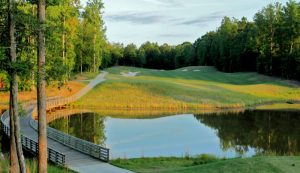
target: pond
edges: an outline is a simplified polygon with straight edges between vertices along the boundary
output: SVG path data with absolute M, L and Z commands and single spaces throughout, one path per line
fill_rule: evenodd
M 131 158 L 146 157 L 169 156 L 191 156 L 201 154 L 212 154 L 221 157 L 246 157 L 258 154 L 277 155 L 300 155 L 300 112 L 258 111 L 249 111 L 251 110 L 238 113 L 229 113 L 203 114 L 199 115 L 189 114 L 172 115 L 155 118 L 124 119 L 107 116 L 102 116 L 96 113 L 85 113 L 75 114 L 52 121 L 49 125 L 55 128 L 75 136 L 95 143 L 104 145 L 111 149 L 111 158 Z

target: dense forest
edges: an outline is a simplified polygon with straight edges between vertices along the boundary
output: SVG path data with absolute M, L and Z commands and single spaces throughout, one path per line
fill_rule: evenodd
M 46 68 L 47 74 L 46 78 L 48 82 L 54 81 L 66 81 L 74 71 L 97 71 L 102 63 L 103 56 L 107 46 L 108 42 L 106 41 L 104 24 L 102 20 L 102 15 L 103 3 L 99 0 L 90 0 L 85 7 L 81 7 L 79 0 L 48 0 L 46 8 L 46 61 L 47 59 Z M 38 28 L 37 9 L 37 1 L 27 0 L 26 1 L 16 1 L 15 21 L 16 29 L 17 63 L 13 64 L 9 61 L 9 40 L 8 11 L 8 3 L 1 1 L 0 10 L 0 63 L 0 82 L 4 82 L 6 88 L 9 88 L 8 72 L 13 68 L 17 69 L 19 77 L 19 86 L 21 90 L 29 90 L 35 85 L 37 69 L 36 65 L 37 61 Z
M 131 44 L 125 46 L 119 43 L 109 43 L 105 35 L 105 27 L 102 16 L 104 6 L 101 0 L 89 0 L 85 7 L 81 6 L 79 0 L 48 0 L 46 10 L 46 59 L 47 81 L 50 82 L 55 80 L 64 81 L 68 80 L 71 74 L 87 71 L 94 72 L 104 68 L 116 65 L 123 65 L 148 68 L 163 69 L 173 69 L 188 66 L 215 66 L 218 70 L 226 72 L 255 71 L 264 74 L 290 79 L 300 79 L 300 3 L 292 0 L 283 5 L 279 3 L 271 4 L 257 12 L 252 20 L 224 17 L 219 27 L 214 31 L 208 32 L 193 43 L 187 42 L 175 46 L 166 44 L 160 45 L 156 43 L 147 42 L 139 46 Z M 7 14 L 7 4 L 0 1 L 0 83 L 6 83 L 5 87 L 9 87 L 8 71 L 13 67 L 18 69 L 19 77 L 19 87 L 23 90 L 29 90 L 35 85 L 37 68 L 35 65 L 37 60 L 37 8 L 36 1 L 28 0 L 26 1 L 18 1 L 17 5 L 16 18 L 17 64 L 12 64 L 8 58 L 8 26 L 6 26 Z
M 123 48 L 121 44 L 115 44 L 112 49 L 111 54 L 112 62 L 118 62 L 119 65 L 126 65 L 150 68 L 165 69 L 173 69 L 188 66 L 215 66 L 218 70 L 226 72 L 255 71 L 263 74 L 282 77 L 288 79 L 300 79 L 300 4 L 294 1 L 290 1 L 284 5 L 279 3 L 271 4 L 261 10 L 255 14 L 253 21 L 249 21 L 244 17 L 239 20 L 234 18 L 224 17 L 220 26 L 214 31 L 208 32 L 193 43 L 186 42 L 176 46 L 171 46 L 167 44 L 160 45 L 148 42 L 142 45 L 138 49 L 135 45 L 131 44 Z

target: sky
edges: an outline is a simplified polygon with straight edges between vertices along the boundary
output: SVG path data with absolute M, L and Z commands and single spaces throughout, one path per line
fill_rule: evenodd
M 214 30 L 219 26 L 224 16 L 234 17 L 239 19 L 244 16 L 251 20 L 253 19 L 254 14 L 270 3 L 280 2 L 284 4 L 289 0 L 103 0 L 104 6 L 105 7 L 103 17 L 104 22 L 107 29 L 106 34 L 108 41 L 122 43 L 126 45 L 132 43 L 139 45 L 147 41 L 156 42 L 160 44 L 167 43 L 172 45 L 176 45 L 188 41 L 193 42 L 207 32 Z M 83 5 L 87 0 L 82 0 Z

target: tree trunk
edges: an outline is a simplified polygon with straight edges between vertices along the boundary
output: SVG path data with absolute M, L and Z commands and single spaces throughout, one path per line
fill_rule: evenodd
M 32 84 L 31 89 L 32 91 L 36 91 L 35 76 L 35 72 L 33 69 L 31 73 L 32 80 Z M 31 36 L 29 36 L 30 38 L 30 44 L 34 45 L 35 46 L 36 44 L 35 37 Z M 32 6 L 31 8 L 32 16 L 35 16 L 35 9 L 33 4 L 30 6 Z M 35 51 L 37 50 L 33 49 L 32 50 L 32 54 L 35 54 Z
M 65 63 L 65 16 L 63 16 L 63 29 L 62 33 L 63 31 L 62 38 L 62 51 L 63 63 Z
M 10 116 L 10 167 L 9 172 L 11 173 L 15 173 L 19 172 L 19 166 L 17 154 L 16 147 L 14 132 L 14 124 L 13 111 L 11 111 L 9 112 Z M 11 110 L 13 109 L 12 104 L 12 97 L 10 92 L 10 105 L 9 109 Z
M 82 60 L 82 50 L 80 50 L 80 69 L 81 75 L 83 73 Z
M 294 54 L 293 53 L 293 49 L 294 43 L 295 42 L 291 41 L 290 46 L 290 55 Z M 292 38 L 292 40 L 293 40 L 293 39 Z
M 10 126 L 10 167 L 9 172 L 12 173 L 19 172 L 19 167 L 17 154 L 15 141 L 14 130 L 14 121 L 12 101 L 13 98 L 11 90 L 11 86 L 10 89 L 10 102 L 9 106 Z M 13 13 L 12 9 L 13 3 L 11 0 L 8 1 L 9 6 L 9 10 L 8 21 L 10 32 L 9 30 L 10 38 L 10 48 L 11 46 L 10 53 L 11 58 L 13 56 L 15 56 L 15 49 L 12 49 L 16 46 L 13 39 L 15 38 L 11 36 L 14 36 L 14 24 L 12 20 L 13 20 Z
M 11 90 L 12 104 L 12 108 L 10 111 L 12 112 L 14 119 L 13 124 L 14 122 L 14 135 L 17 152 L 20 170 L 21 173 L 25 173 L 26 171 L 25 161 L 23 153 L 21 140 L 20 129 L 20 125 L 18 107 L 18 98 L 17 100 L 18 94 L 18 86 L 17 77 L 16 73 L 13 72 L 11 78 Z
M 25 160 L 23 155 L 21 139 L 20 133 L 20 129 L 18 105 L 18 86 L 16 70 L 15 69 L 11 69 L 10 73 L 11 77 L 10 86 L 10 124 L 11 132 L 10 130 L 11 144 L 11 165 L 14 170 L 14 168 L 15 162 L 18 161 L 19 167 L 21 173 L 25 173 L 26 171 Z M 15 31 L 15 21 L 14 16 L 15 4 L 14 0 L 10 0 L 9 3 L 9 24 L 10 46 L 10 59 L 12 64 L 16 63 L 17 59 L 16 54 Z M 15 159 L 16 156 L 15 153 L 17 154 L 17 158 Z
M 96 29 L 95 27 L 95 32 L 93 41 L 94 47 L 93 63 L 94 74 L 96 71 Z
M 45 77 L 45 4 L 46 4 L 45 0 L 39 0 L 38 5 L 38 18 L 39 22 L 38 41 L 38 84 L 37 88 L 38 112 L 38 162 L 38 172 L 41 173 L 46 173 L 47 171 L 47 143 L 46 122 L 46 95 L 45 88 L 46 84 Z
M 273 56 L 274 44 L 273 42 L 274 38 L 273 40 L 275 33 L 275 32 L 272 26 L 271 25 L 270 34 L 271 32 L 270 43 L 270 75 L 273 75 Z

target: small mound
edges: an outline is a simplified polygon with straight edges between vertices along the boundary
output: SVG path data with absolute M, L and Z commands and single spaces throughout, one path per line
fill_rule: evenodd
M 174 70 L 178 71 L 182 71 L 186 69 L 188 71 L 200 70 L 202 72 L 210 72 L 217 71 L 215 67 L 209 66 L 187 66 L 189 67 L 184 67 L 176 69 Z
M 124 72 L 119 73 L 122 75 L 120 76 L 129 77 L 133 77 L 137 76 L 140 72 L 130 72 L 126 73 Z

